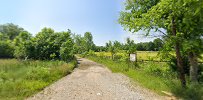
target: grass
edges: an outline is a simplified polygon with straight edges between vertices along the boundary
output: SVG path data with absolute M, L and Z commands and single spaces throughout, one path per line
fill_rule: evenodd
M 149 64 L 143 63 L 138 66 L 136 66 L 131 63 L 132 64 L 128 64 L 125 62 L 121 62 L 113 61 L 108 59 L 104 59 L 99 57 L 88 56 L 87 58 L 97 62 L 103 64 L 109 68 L 112 72 L 119 73 L 123 73 L 140 84 L 141 86 L 146 87 L 156 92 L 161 94 L 161 91 L 170 91 L 170 87 L 167 85 L 173 81 L 166 79 L 162 78 L 164 77 L 164 75 L 163 73 L 161 78 L 160 75 L 161 71 L 159 71 L 165 68 L 163 68 L 159 70 L 159 68 L 155 69 L 152 69 L 153 65 L 154 67 L 158 66 L 158 63 Z M 164 63 L 163 66 L 163 67 L 167 67 Z M 145 66 L 145 69 L 139 67 L 142 67 Z M 167 74 L 167 73 L 168 72 L 164 73 Z M 156 75 L 153 74 L 156 73 Z M 167 76 L 166 74 L 165 77 Z
M 142 60 L 147 60 L 151 59 L 159 61 L 160 59 L 159 55 L 158 57 L 158 52 L 154 51 L 137 51 L 137 59 Z M 106 56 L 110 57 L 111 55 L 111 53 L 109 52 L 96 52 L 94 53 L 98 56 Z M 118 53 L 115 55 L 121 56 L 125 56 L 125 53 Z
M 140 85 L 141 86 L 149 89 L 161 95 L 163 95 L 163 91 L 171 92 L 172 93 L 176 96 L 183 99 L 188 100 L 202 100 L 203 98 L 202 96 L 203 92 L 203 85 L 198 85 L 192 86 L 194 85 L 187 85 L 189 86 L 185 89 L 182 88 L 180 84 L 178 77 L 177 79 L 177 74 L 171 70 L 167 63 L 163 62 L 159 63 L 157 62 L 137 63 L 138 64 L 133 63 L 129 63 L 120 61 L 115 61 L 108 59 L 104 57 L 98 56 L 87 56 L 87 58 L 96 62 L 103 64 L 109 68 L 113 72 L 118 73 L 122 73 L 131 78 L 135 83 Z
M 144 61 L 148 60 L 159 61 L 163 60 L 163 58 L 162 60 L 158 54 L 158 51 L 137 51 L 137 60 L 140 61 L 144 60 Z M 111 58 L 111 53 L 109 52 L 95 52 L 95 55 L 98 56 L 106 56 L 110 58 Z M 123 57 L 125 56 L 125 53 L 124 52 L 120 52 L 115 55 L 117 55 Z M 201 56 L 202 58 L 197 59 L 200 61 L 198 62 L 203 62 L 203 53 Z M 173 54 L 175 53 L 170 53 Z
M 74 69 L 76 63 L 75 61 L 68 63 L 66 63 L 62 61 L 21 61 L 14 59 L 0 59 L 0 99 L 5 100 L 20 100 L 32 95 L 43 89 L 45 87 L 49 85 L 55 81 L 68 74 Z

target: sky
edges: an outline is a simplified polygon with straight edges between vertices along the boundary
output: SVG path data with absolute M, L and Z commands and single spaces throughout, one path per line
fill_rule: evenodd
M 136 42 L 146 42 L 151 41 L 155 38 L 146 38 L 145 36 L 136 34 L 136 35 L 126 31 L 124 31 L 117 21 L 119 17 L 119 13 L 124 9 L 124 0 L 1 0 L 0 7 L 0 24 L 13 23 L 18 25 L 33 34 L 33 36 L 38 33 L 41 29 L 45 27 L 49 27 L 53 29 L 58 32 L 65 31 L 69 29 L 74 33 L 83 35 L 86 32 L 91 32 L 93 36 L 94 43 L 97 45 L 103 45 L 110 40 L 113 41 L 117 40 L 124 43 L 128 36 Z M 142 31 L 137 33 L 143 33 Z

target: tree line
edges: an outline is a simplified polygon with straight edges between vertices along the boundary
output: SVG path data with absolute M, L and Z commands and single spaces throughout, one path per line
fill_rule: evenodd
M 97 52 L 104 51 L 109 51 L 110 44 L 111 45 L 115 45 L 115 49 L 116 48 L 119 50 L 129 50 L 129 45 L 134 45 L 135 47 L 133 48 L 137 51 L 158 51 L 162 50 L 164 43 L 164 41 L 162 39 L 158 38 L 154 40 L 149 42 L 145 42 L 135 43 L 134 40 L 130 40 L 130 38 L 127 38 L 126 41 L 126 43 L 122 43 L 118 41 L 111 41 L 107 42 L 105 46 L 96 46 L 93 51 Z
M 13 23 L 10 23 L 6 24 L 0 25 L 0 57 L 3 58 L 10 58 L 14 57 L 20 59 L 38 59 L 45 60 L 56 59 L 60 59 L 64 60 L 66 59 L 73 58 L 73 54 L 80 54 L 87 53 L 91 50 L 95 52 L 105 51 L 109 51 L 113 52 L 117 50 L 130 50 L 129 45 L 134 45 L 134 50 L 145 51 L 155 51 L 160 50 L 163 46 L 163 42 L 162 40 L 158 38 L 151 42 L 137 43 L 137 44 L 132 40 L 129 39 L 131 38 L 127 38 L 126 43 L 122 43 L 118 41 L 109 41 L 109 43 L 106 43 L 106 46 L 96 46 L 93 41 L 93 37 L 91 33 L 92 32 L 86 32 L 83 36 L 79 34 L 72 33 L 70 29 L 64 32 L 55 32 L 53 29 L 49 28 L 44 28 L 34 36 L 27 31 L 25 30 L 21 27 L 17 25 L 11 24 Z
M 49 28 L 43 28 L 40 32 L 35 35 L 37 36 L 33 36 L 28 32 L 22 28 L 17 25 L 15 25 L 11 23 L 8 24 L 0 25 L 0 58 L 12 58 L 14 57 L 20 59 L 28 59 L 47 60 L 53 60 L 51 59 L 60 60 L 69 61 L 73 59 L 74 58 L 73 51 L 73 40 L 71 37 L 71 31 L 69 30 L 62 32 L 55 32 L 53 29 Z

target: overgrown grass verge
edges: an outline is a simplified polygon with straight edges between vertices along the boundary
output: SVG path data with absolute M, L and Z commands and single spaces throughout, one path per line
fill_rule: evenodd
M 0 59 L 0 99 L 5 100 L 12 100 L 10 99 L 16 100 L 23 99 L 36 93 L 41 90 L 45 87 L 49 85 L 55 81 L 68 74 L 73 70 L 77 63 L 76 61 L 71 61 L 73 62 L 68 63 L 61 61 L 21 61 L 14 59 Z
M 164 93 L 161 91 L 165 91 L 173 93 L 173 94 L 179 98 L 181 98 L 187 100 L 202 100 L 203 98 L 202 96 L 203 92 L 203 85 L 187 85 L 189 86 L 185 89 L 182 88 L 175 72 L 173 72 L 167 64 L 168 63 L 163 63 L 151 62 L 134 64 L 132 63 L 128 63 L 120 61 L 114 61 L 109 59 L 96 56 L 87 56 L 85 57 L 96 62 L 103 64 L 113 71 L 111 72 L 122 73 L 129 77 L 141 86 L 145 87 L 157 93 L 162 95 Z

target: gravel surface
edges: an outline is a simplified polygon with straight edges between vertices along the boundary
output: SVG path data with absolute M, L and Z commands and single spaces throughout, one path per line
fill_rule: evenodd
M 73 74 L 68 75 L 56 82 L 37 94 L 27 99 L 30 100 L 165 100 L 166 98 L 162 96 L 160 96 L 148 90 L 138 86 L 133 86 L 131 83 L 129 78 L 122 74 L 114 73 L 113 74 L 110 70 L 103 66 L 92 61 L 83 58 L 79 58 L 78 60 L 79 62 L 79 66 L 71 73 Z

